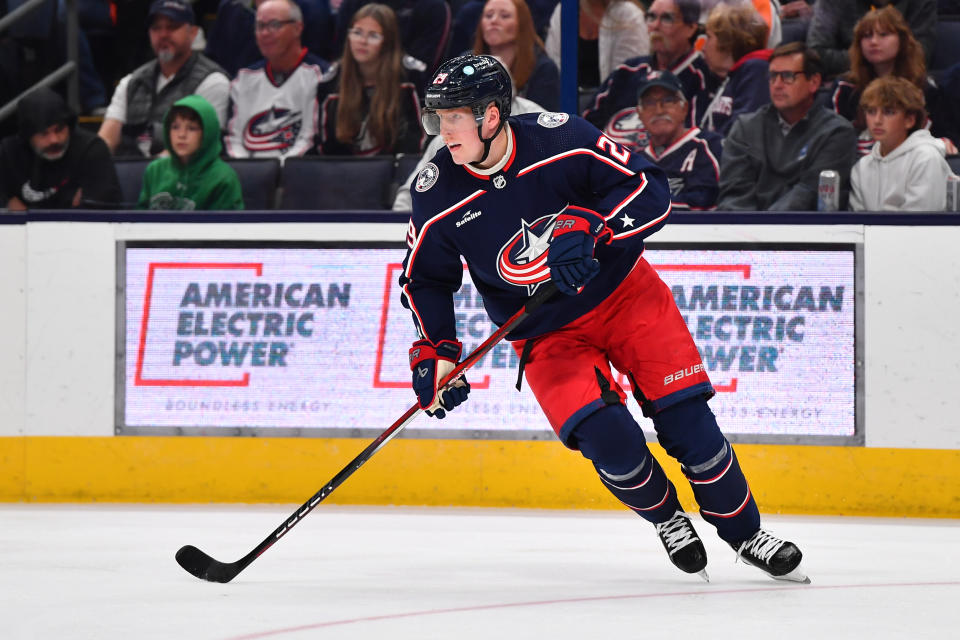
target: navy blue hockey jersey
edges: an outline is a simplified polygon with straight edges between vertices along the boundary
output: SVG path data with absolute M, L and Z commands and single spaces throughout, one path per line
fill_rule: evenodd
M 638 148 L 647 145 L 647 133 L 637 111 L 638 90 L 651 71 L 659 70 L 655 56 L 649 55 L 628 59 L 617 67 L 604 82 L 589 106 L 583 113 L 583 117 L 603 131 L 606 135 L 619 144 L 632 145 Z M 716 78 L 710 71 L 700 51 L 692 51 L 669 69 L 679 80 L 689 104 L 686 126 L 693 126 L 703 117 L 718 83 Z
M 641 151 L 649 160 L 664 169 L 667 174 L 674 210 L 715 210 L 719 192 L 719 163 L 722 151 L 722 136 L 713 132 L 704 132 L 697 128 L 693 128 L 672 145 L 658 153 L 651 144 Z
M 540 285 L 551 278 L 546 256 L 556 220 L 560 214 L 590 217 L 589 210 L 603 217 L 613 239 L 596 247 L 595 255 L 602 269 L 576 296 L 559 295 L 532 313 L 508 338 L 512 340 L 536 336 L 559 328 L 591 310 L 616 289 L 636 263 L 643 250 L 643 239 L 663 226 L 671 210 L 667 181 L 663 171 L 640 156 L 620 147 L 583 119 L 565 114 L 545 112 L 508 118 L 506 155 L 487 171 L 455 164 L 444 146 L 417 176 L 412 185 L 413 212 L 408 231 L 408 250 L 400 280 L 403 304 L 411 310 L 420 336 L 435 342 L 456 337 L 453 295 L 462 285 L 463 258 L 491 319 L 500 326 L 518 310 Z

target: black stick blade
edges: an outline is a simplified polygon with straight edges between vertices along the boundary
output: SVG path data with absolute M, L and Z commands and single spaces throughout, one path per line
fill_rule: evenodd
M 179 565 L 185 570 L 196 577 L 203 580 L 220 583 L 226 583 L 232 580 L 239 572 L 234 563 L 225 563 L 219 562 L 192 545 L 186 545 L 177 552 L 175 558 Z

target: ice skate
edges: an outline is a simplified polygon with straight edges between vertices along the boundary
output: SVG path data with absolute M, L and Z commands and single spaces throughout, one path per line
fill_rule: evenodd
M 802 558 L 802 553 L 794 543 L 780 539 L 761 528 L 749 539 L 739 544 L 731 543 L 731 547 L 737 552 L 737 557 L 760 569 L 773 578 L 779 580 L 792 581 L 807 584 L 811 582 L 800 566 Z
M 681 570 L 687 573 L 696 573 L 709 583 L 709 577 L 705 569 L 707 562 L 706 551 L 691 522 L 689 516 L 681 511 L 677 511 L 671 519 L 663 523 L 655 524 L 656 531 L 673 564 Z

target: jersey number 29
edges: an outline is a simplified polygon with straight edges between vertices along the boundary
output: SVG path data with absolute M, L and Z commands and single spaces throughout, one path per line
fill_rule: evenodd
M 595 145 L 600 149 L 607 152 L 609 155 L 623 164 L 627 164 L 631 153 L 625 149 L 619 148 L 617 144 L 610 139 L 606 135 L 601 135 Z

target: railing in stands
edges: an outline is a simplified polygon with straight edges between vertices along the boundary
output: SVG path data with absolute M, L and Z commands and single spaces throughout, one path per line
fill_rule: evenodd
M 4 120 L 15 113 L 19 101 L 26 95 L 39 87 L 55 85 L 66 79 L 68 90 L 67 101 L 75 111 L 79 112 L 79 84 L 77 58 L 78 60 L 78 21 L 76 0 L 65 0 L 66 6 L 67 32 L 67 61 L 62 65 L 11 100 L 0 108 L 0 123 Z M 46 0 L 27 0 L 0 19 L 0 34 L 18 22 L 29 17 L 31 13 L 45 4 Z

